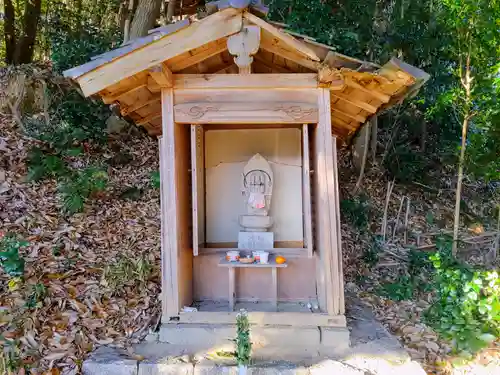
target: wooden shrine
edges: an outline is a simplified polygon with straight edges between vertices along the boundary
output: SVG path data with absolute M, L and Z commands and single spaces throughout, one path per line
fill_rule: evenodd
M 132 41 L 114 50 L 95 57 L 88 63 L 66 71 L 64 75 L 76 81 L 86 96 L 99 95 L 106 104 L 118 104 L 122 115 L 159 139 L 161 184 L 162 320 L 163 324 L 234 322 L 235 313 L 227 313 L 242 306 L 257 313 L 269 324 L 279 324 L 345 327 L 337 159 L 337 147 L 345 143 L 373 116 L 415 94 L 428 78 L 426 73 L 394 58 L 383 66 L 345 56 L 311 38 L 286 30 L 284 25 L 268 22 L 256 15 L 263 12 L 262 6 L 219 2 L 210 4 L 213 13 L 199 20 L 188 19 L 152 30 L 149 35 Z M 266 267 L 230 265 L 222 259 L 228 250 L 238 249 L 238 219 L 245 207 L 240 187 L 240 180 L 245 163 L 255 154 L 262 155 L 269 164 L 274 176 L 271 208 L 273 240 L 269 252 L 271 257 L 284 256 L 287 262 L 275 267 L 271 261 Z

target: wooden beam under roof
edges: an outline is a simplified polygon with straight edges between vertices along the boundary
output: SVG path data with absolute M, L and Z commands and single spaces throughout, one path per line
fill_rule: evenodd
M 150 122 L 151 121 L 162 116 L 161 110 L 150 114 L 137 121 L 136 120 L 136 125 L 143 125 Z
M 102 95 L 102 99 L 105 104 L 111 104 L 115 102 L 120 100 L 126 96 L 135 92 L 136 91 L 141 89 L 147 87 L 147 84 L 143 83 L 145 84 L 140 84 L 134 87 L 133 87 L 126 91 L 116 95 Z
M 363 86 L 356 82 L 350 77 L 343 75 L 345 84 L 350 87 L 361 91 L 368 94 L 384 103 L 388 103 L 391 98 L 392 97 L 379 91 L 374 89 L 370 89 Z
M 335 116 L 332 116 L 332 122 L 339 126 L 343 128 L 349 129 L 349 131 L 353 131 L 356 130 L 357 127 Z
M 319 62 L 310 59 L 302 56 L 289 50 L 283 48 L 280 44 L 267 37 L 265 32 L 263 30 L 261 44 L 261 48 L 267 51 L 292 61 L 298 64 L 314 71 L 318 71 L 320 64 Z
M 241 10 L 228 8 L 205 18 L 173 34 L 165 36 L 154 42 L 123 56 L 118 59 L 85 74 L 77 79 L 85 96 L 89 96 L 96 93 L 117 82 L 158 64 L 158 63 L 208 43 L 238 32 L 242 26 L 242 15 Z
M 174 82 L 172 71 L 167 67 L 165 63 L 160 64 L 149 69 L 149 74 L 156 82 L 160 87 L 172 87 L 173 85 L 173 80 Z
M 320 59 L 313 50 L 308 47 L 304 44 L 292 37 L 292 36 L 281 31 L 260 18 L 248 12 L 243 13 L 243 17 L 249 21 L 265 30 L 276 38 L 303 55 L 306 56 L 314 61 L 320 61 Z
M 280 73 L 294 73 L 294 72 L 281 66 L 272 63 L 265 59 L 264 57 L 257 53 L 257 54 L 253 56 L 255 60 L 262 65 L 275 73 L 275 72 Z
M 346 112 L 342 111 L 338 109 L 333 108 L 331 109 L 332 113 L 337 113 L 343 115 L 356 121 L 360 123 L 364 123 L 366 121 L 366 117 L 356 114 L 350 114 Z
M 161 97 L 159 95 L 158 97 L 154 97 L 149 99 L 145 101 L 134 103 L 134 105 L 128 106 L 129 107 L 125 106 L 122 107 L 120 112 L 122 116 L 126 116 L 133 112 L 134 112 L 150 104 L 160 101 Z
M 364 102 L 345 94 L 339 92 L 331 91 L 331 96 L 340 100 L 342 100 L 357 107 L 367 111 L 368 112 L 373 114 L 377 112 L 377 107 L 374 106 L 368 103 Z
M 170 69 L 174 72 L 178 72 L 197 64 L 209 58 L 225 51 L 227 48 L 226 40 L 222 40 L 212 47 L 199 52 L 179 61 L 174 62 L 169 64 Z

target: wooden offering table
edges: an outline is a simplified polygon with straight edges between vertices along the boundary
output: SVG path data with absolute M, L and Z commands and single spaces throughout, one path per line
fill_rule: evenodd
M 225 257 L 222 257 L 219 263 L 219 267 L 227 267 L 229 271 L 229 311 L 234 311 L 235 295 L 235 283 L 236 285 L 235 276 L 235 268 L 270 268 L 272 277 L 272 303 L 276 311 L 278 307 L 278 289 L 277 268 L 286 268 L 288 264 L 284 263 L 280 264 L 276 263 L 275 257 L 270 255 L 268 263 L 256 263 L 258 262 L 251 263 L 231 262 L 226 260 Z

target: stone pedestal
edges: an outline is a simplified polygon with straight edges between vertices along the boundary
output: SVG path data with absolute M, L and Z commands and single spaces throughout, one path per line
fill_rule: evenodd
M 240 231 L 238 237 L 238 249 L 260 250 L 264 250 L 273 249 L 274 245 L 274 232 L 259 232 L 251 231 L 253 232 Z

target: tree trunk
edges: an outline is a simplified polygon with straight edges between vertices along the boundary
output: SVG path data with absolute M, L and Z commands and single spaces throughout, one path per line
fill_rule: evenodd
M 4 0 L 4 14 L 5 19 L 4 24 L 4 36 L 6 49 L 5 62 L 7 64 L 11 64 L 13 63 L 16 46 L 15 18 L 15 12 L 14 7 L 11 0 Z
M 80 34 L 82 26 L 82 17 L 83 5 L 82 0 L 76 0 L 76 5 L 75 3 L 76 11 L 76 25 L 78 33 L 79 34 Z
M 460 74 L 461 82 L 465 91 L 464 116 L 462 126 L 462 134 L 457 183 L 455 207 L 454 220 L 453 235 L 452 254 L 456 257 L 458 249 L 458 237 L 460 218 L 460 211 L 461 195 L 463 175 L 465 160 L 465 154 L 467 133 L 469 122 L 472 117 L 472 83 L 473 79 L 471 76 L 471 53 L 472 43 L 469 38 L 469 48 L 468 53 L 466 56 L 465 73 L 464 75 Z M 462 67 L 460 71 L 462 72 Z
M 127 8 L 127 14 L 123 27 L 124 34 L 123 42 L 124 44 L 129 41 L 130 37 L 130 33 L 132 17 L 134 12 L 133 13 L 134 7 L 134 0 L 129 0 L 129 2 Z
M 139 37 L 147 35 L 148 30 L 152 29 L 154 27 L 156 19 L 158 18 L 161 6 L 161 0 L 140 0 L 139 2 L 132 21 L 130 30 L 129 39 L 133 39 Z
M 372 125 L 374 116 L 366 123 L 364 125 L 360 132 L 359 137 L 360 138 L 364 136 L 362 142 L 361 140 L 356 143 L 360 144 L 361 141 L 363 145 L 363 152 L 362 150 L 361 161 L 360 170 L 358 178 L 354 188 L 354 194 L 357 194 L 361 186 L 365 170 L 369 147 L 370 143 L 371 125 Z M 359 147 L 358 152 L 359 154 Z
M 456 193 L 455 210 L 454 217 L 453 238 L 453 242 L 452 251 L 454 256 L 458 255 L 457 254 L 458 246 L 458 237 L 460 218 L 460 211 L 461 195 L 464 165 L 465 158 L 466 140 L 469 118 L 467 114 L 464 118 L 462 126 L 462 135 L 461 148 L 460 152 L 458 173 Z
M 173 18 L 175 14 L 176 0 L 169 0 L 167 11 L 166 19 L 167 23 L 172 23 Z
M 14 64 L 20 64 L 31 63 L 33 56 L 35 41 L 36 41 L 37 29 L 41 11 L 41 0 L 27 0 L 25 4 L 25 10 L 23 20 L 23 31 L 16 49 L 14 60 Z

